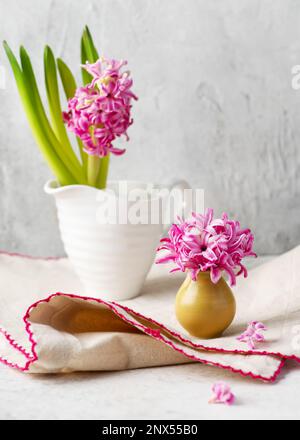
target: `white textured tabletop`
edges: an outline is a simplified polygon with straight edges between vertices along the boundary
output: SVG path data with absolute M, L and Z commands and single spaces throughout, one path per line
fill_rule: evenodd
M 218 368 L 200 364 L 193 364 L 117 372 L 81 373 L 58 375 L 34 375 L 24 374 L 0 365 L 0 419 L 142 419 L 146 420 L 161 419 L 289 419 L 300 419 L 300 394 L 296 391 L 300 380 L 300 364 L 288 361 L 276 383 L 269 384 L 243 377 Z M 236 404 L 231 407 L 220 405 L 208 405 L 211 385 L 217 380 L 224 380 L 230 384 L 237 399 Z
M 0 371 L 0 409 L 1 419 L 144 419 L 266 419 L 287 419 L 300 418 L 300 395 L 297 390 L 300 382 L 300 366 L 290 361 L 275 384 L 267 384 L 238 376 L 235 374 L 212 367 L 196 364 L 107 373 L 78 373 L 63 375 L 26 375 L 1 366 Z M 225 380 L 230 384 L 237 398 L 236 404 L 230 407 L 208 404 L 211 384 L 217 380 Z

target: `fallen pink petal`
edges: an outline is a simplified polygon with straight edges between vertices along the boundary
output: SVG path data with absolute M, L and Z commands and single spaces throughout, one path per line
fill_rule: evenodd
M 253 351 L 256 347 L 255 343 L 258 342 L 258 343 L 266 341 L 265 340 L 265 336 L 261 333 L 267 331 L 267 327 L 261 322 L 255 321 L 253 321 L 248 324 L 246 331 L 241 334 L 241 335 L 237 337 L 237 340 L 244 343 L 247 343 L 249 348 Z
M 224 382 L 219 381 L 221 382 L 216 382 L 212 387 L 213 396 L 212 397 L 209 401 L 209 403 L 214 404 L 222 404 L 231 405 L 235 402 L 235 397 L 231 390 L 230 386 Z

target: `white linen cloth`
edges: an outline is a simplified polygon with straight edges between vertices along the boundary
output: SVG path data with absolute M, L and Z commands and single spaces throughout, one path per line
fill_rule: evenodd
M 238 285 L 234 291 L 237 302 L 237 314 L 234 322 L 221 338 L 210 340 L 200 340 L 189 336 L 176 320 L 174 312 L 175 295 L 185 274 L 168 274 L 168 267 L 153 265 L 140 297 L 120 303 L 100 301 L 92 298 L 81 298 L 82 288 L 67 259 L 37 259 L 4 253 L 0 254 L 0 361 L 29 373 L 47 373 L 100 370 L 117 370 L 193 362 L 207 363 L 248 376 L 268 381 L 275 381 L 286 359 L 292 358 L 300 361 L 300 278 L 297 273 L 300 262 L 300 246 L 291 251 L 263 265 L 251 270 L 247 279 L 237 278 Z M 251 352 L 245 344 L 235 339 L 253 319 L 263 321 L 268 327 L 265 343 L 257 345 L 257 350 Z

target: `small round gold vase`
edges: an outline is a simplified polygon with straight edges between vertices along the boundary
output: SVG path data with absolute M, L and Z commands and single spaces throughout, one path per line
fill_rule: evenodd
M 233 320 L 236 312 L 236 301 L 230 288 L 222 277 L 215 285 L 211 280 L 209 271 L 199 273 L 196 281 L 193 281 L 189 274 L 180 288 L 176 297 L 176 316 L 180 324 L 193 336 L 203 339 L 210 339 L 219 337 L 229 326 Z

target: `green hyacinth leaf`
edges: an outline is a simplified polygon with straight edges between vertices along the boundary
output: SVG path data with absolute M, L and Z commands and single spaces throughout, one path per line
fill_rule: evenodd
M 75 79 L 70 69 L 62 59 L 58 58 L 57 61 L 57 65 L 61 80 L 63 87 L 67 100 L 72 99 L 76 91 L 77 87 Z M 81 158 L 85 172 L 86 172 L 87 162 L 87 153 L 84 152 L 82 141 L 76 136 L 76 140 L 78 144 L 79 149 Z
M 53 127 L 55 133 L 57 137 L 60 142 L 65 153 L 72 162 L 76 165 L 80 167 L 80 165 L 76 156 L 73 151 L 72 146 L 69 140 L 63 120 L 59 92 L 57 77 L 57 72 L 55 59 L 52 50 L 47 45 L 44 52 L 44 67 L 46 90 L 49 104 L 49 108 Z
M 81 42 L 81 64 L 84 65 L 88 62 L 88 58 L 85 49 L 85 45 L 82 37 Z M 82 80 L 84 85 L 89 84 L 92 80 L 92 76 L 83 68 L 81 68 L 81 70 Z
M 57 62 L 58 69 L 62 83 L 66 97 L 67 99 L 71 99 L 74 95 L 77 87 L 75 79 L 71 71 L 64 61 L 58 57 Z
M 70 155 L 66 153 L 62 145 L 56 136 L 50 124 L 43 105 L 39 92 L 33 69 L 31 63 L 30 59 L 25 49 L 21 46 L 20 53 L 21 63 L 26 84 L 30 91 L 33 100 L 36 107 L 36 111 L 38 112 L 43 129 L 49 140 L 53 146 L 57 154 L 66 167 L 73 176 L 77 183 L 84 183 L 82 170 L 78 161 L 77 165 L 72 159 Z
M 87 56 L 90 63 L 94 63 L 99 59 L 99 55 L 97 50 L 95 46 L 90 32 L 88 26 L 86 26 L 84 31 L 83 34 L 83 40 L 85 45 L 86 53 Z

